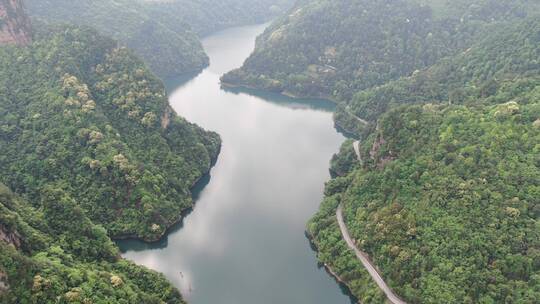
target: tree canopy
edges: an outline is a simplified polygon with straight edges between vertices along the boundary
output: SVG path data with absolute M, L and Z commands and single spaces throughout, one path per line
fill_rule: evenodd
M 338 126 L 363 143 L 360 147 L 363 162 L 359 162 L 349 139 L 331 161 L 331 171 L 336 177 L 327 183 L 324 200 L 318 213 L 308 224 L 308 231 L 317 247 L 320 261 L 332 269 L 347 285 L 355 296 L 364 303 L 385 303 L 385 298 L 342 238 L 335 216 L 338 205 L 343 205 L 347 225 L 358 247 L 369 255 L 389 285 L 409 303 L 535 303 L 540 296 L 540 238 L 538 226 L 540 166 L 539 160 L 540 124 L 540 39 L 539 2 L 533 1 L 348 0 L 344 1 L 300 0 L 291 13 L 274 22 L 258 40 L 256 50 L 241 68 L 223 76 L 222 81 L 229 84 L 267 89 L 299 96 L 312 96 L 332 99 L 338 104 L 335 119 Z
M 404 76 L 409 76 L 417 70 L 431 66 L 443 58 L 466 50 L 477 40 L 496 27 L 539 11 L 540 7 L 537 1 L 525 0 L 511 1 L 479 0 L 466 6 L 462 0 L 456 4 L 452 1 L 374 0 L 346 0 L 342 1 L 313 0 L 299 1 L 291 13 L 274 22 L 258 39 L 255 51 L 246 61 L 242 67 L 225 75 L 222 80 L 230 84 L 252 86 L 282 92 L 298 96 L 321 97 L 348 102 L 357 91 L 381 85 Z
M 192 206 L 190 189 L 209 169 L 219 150 L 220 142 L 217 134 L 205 131 L 177 116 L 170 107 L 162 83 L 150 73 L 144 64 L 128 50 L 89 29 L 73 27 L 61 27 L 54 30 L 46 30 L 36 34 L 36 40 L 29 48 L 0 47 L 0 166 L 2 173 L 0 180 L 15 192 L 34 202 L 38 200 L 44 187 L 52 186 L 69 193 L 92 220 L 104 226 L 112 237 L 131 236 L 152 240 L 160 237 L 170 225 L 179 220 L 182 211 Z
M 51 187 L 44 188 L 39 202 L 30 203 L 13 193 L 0 183 L 0 236 L 9 236 L 10 241 L 0 240 L 0 282 L 8 290 L 0 290 L 0 303 L 171 303 L 184 303 L 178 290 L 171 286 L 163 275 L 119 258 L 119 252 L 109 238 L 104 228 L 94 224 L 72 198 L 64 191 Z M 41 206 L 36 209 L 33 205 Z
M 540 237 L 538 228 L 540 176 L 539 150 L 540 134 L 540 74 L 538 70 L 540 19 L 531 17 L 516 21 L 491 32 L 468 50 L 446 58 L 412 76 L 389 82 L 381 86 L 356 93 L 354 98 L 341 106 L 336 114 L 337 123 L 350 127 L 362 141 L 361 151 L 363 163 L 358 162 L 349 140 L 332 161 L 332 171 L 339 176 L 327 183 L 325 199 L 318 213 L 309 223 L 308 229 L 319 249 L 319 258 L 345 280 L 355 296 L 367 303 L 383 303 L 384 298 L 342 239 L 335 217 L 335 210 L 339 204 L 343 204 L 348 227 L 358 247 L 368 253 L 390 286 L 409 303 L 534 303 L 540 296 Z M 350 116 L 361 116 L 372 122 L 367 128 Z
M 183 0 L 163 1 L 139 0 L 118 0 L 114 1 L 104 0 L 26 0 L 29 13 L 37 22 L 57 24 L 66 23 L 93 27 L 101 33 L 114 39 L 131 49 L 141 57 L 159 77 L 169 77 L 189 72 L 198 71 L 210 63 L 199 40 L 199 35 L 208 34 L 232 26 L 263 22 L 268 20 L 291 6 L 291 0 L 266 0 L 262 1 L 216 0 L 187 1 Z

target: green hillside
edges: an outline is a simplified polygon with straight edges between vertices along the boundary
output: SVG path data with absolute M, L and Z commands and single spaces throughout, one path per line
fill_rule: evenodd
M 171 1 L 155 0 L 141 0 L 145 5 L 146 10 L 153 19 L 158 20 L 172 29 L 181 29 L 187 24 L 198 34 L 202 36 L 230 27 L 251 24 L 261 23 L 269 21 L 287 11 L 293 4 L 294 0 L 199 0 L 195 1 L 191 0 L 175 0 Z
M 180 218 L 181 213 L 192 206 L 190 189 L 199 178 L 207 173 L 219 150 L 220 140 L 216 134 L 207 132 L 177 116 L 170 107 L 162 84 L 137 57 L 125 48 L 118 48 L 115 41 L 101 36 L 92 30 L 73 27 L 62 27 L 55 30 L 38 33 L 35 42 L 28 48 L 5 47 L 0 49 L 0 155 L 1 181 L 12 190 L 33 202 L 38 201 L 43 187 L 59 188 L 73 197 L 91 220 L 104 226 L 112 237 L 130 236 L 153 240 L 161 236 L 165 230 Z
M 103 228 L 92 223 L 73 199 L 64 191 L 47 186 L 41 191 L 40 199 L 32 204 L 14 194 L 0 183 L 0 237 L 8 236 L 9 242 L 0 242 L 0 286 L 6 287 L 0 290 L 0 303 L 163 303 L 184 303 L 178 290 L 171 286 L 163 275 L 119 258 L 119 252 L 109 238 Z
M 149 14 L 142 3 L 137 1 L 119 0 L 112 1 L 106 0 L 80 0 L 76 1 L 66 0 L 27 0 L 26 4 L 29 14 L 32 18 L 54 24 L 67 23 L 88 26 L 96 29 L 101 33 L 114 39 L 131 49 L 143 59 L 154 73 L 162 77 L 172 76 L 188 72 L 200 70 L 208 64 L 208 59 L 196 34 L 185 24 L 180 27 L 171 28 Z
M 428 1 L 433 7 L 410 0 L 377 1 L 359 0 L 331 1 L 319 0 L 315 1 L 300 1 L 291 13 L 275 22 L 258 38 L 256 50 L 246 61 L 242 68 L 225 75 L 222 79 L 227 84 L 255 87 L 300 96 L 322 97 L 342 101 L 348 101 L 356 92 L 410 75 L 416 71 L 430 66 L 445 57 L 464 51 L 493 28 L 524 16 L 540 11 L 540 5 L 537 1 L 523 0 L 507 2 L 503 5 L 498 1 L 475 1 L 475 5 L 462 6 L 447 4 L 460 12 L 447 11 L 440 1 Z
M 384 303 L 384 298 L 342 239 L 334 213 L 339 203 L 344 206 L 347 225 L 358 247 L 369 254 L 390 286 L 409 303 L 534 303 L 540 296 L 540 237 L 539 232 L 540 156 L 540 93 L 539 48 L 540 18 L 531 18 L 494 31 L 467 51 L 446 59 L 414 76 L 357 94 L 348 108 L 343 107 L 336 117 L 350 116 L 350 111 L 374 121 L 373 126 L 367 128 L 353 119 L 344 120 L 362 139 L 361 152 L 363 163 L 357 160 L 350 141 L 345 143 L 340 153 L 333 160 L 333 170 L 338 176 L 327 184 L 325 199 L 318 214 L 309 222 L 308 229 L 320 249 L 319 258 L 342 277 L 355 295 L 365 303 Z

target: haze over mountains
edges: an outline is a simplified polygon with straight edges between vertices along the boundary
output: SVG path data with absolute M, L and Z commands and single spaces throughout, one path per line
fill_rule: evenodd
M 31 40 L 30 23 L 27 15 L 24 10 L 22 2 L 17 0 L 2 0 L 0 7 L 0 45 L 8 44 L 27 45 Z
M 353 137 L 361 140 L 360 153 L 362 161 L 358 161 L 352 141 L 346 142 L 332 161 L 332 171 L 339 176 L 327 184 L 326 197 L 320 211 L 310 223 L 308 229 L 319 249 L 320 260 L 333 270 L 350 288 L 354 295 L 364 303 L 384 302 L 385 297 L 343 240 L 335 216 L 338 205 L 343 205 L 347 224 L 358 246 L 370 256 L 390 285 L 405 301 L 413 303 L 495 303 L 508 302 L 533 303 L 539 296 L 538 188 L 540 173 L 538 163 L 540 79 L 540 4 L 536 1 L 320 1 L 300 1 L 290 13 L 274 22 L 258 40 L 256 50 L 240 69 L 227 73 L 222 79 L 226 84 L 265 89 L 301 97 L 307 96 L 329 98 L 337 102 L 336 124 Z
M 101 33 L 113 38 L 134 51 L 145 60 L 153 72 L 163 77 L 169 77 L 192 71 L 199 71 L 208 64 L 208 59 L 199 40 L 199 34 L 208 34 L 226 27 L 267 21 L 287 8 L 291 4 L 291 0 L 241 1 L 236 0 L 218 1 L 186 1 L 182 0 L 170 1 L 86 0 L 73 1 L 68 0 L 27 0 L 29 14 L 37 20 L 53 24 L 68 23 L 93 27 Z
M 221 136 L 187 121 L 171 109 L 162 79 L 201 70 L 210 63 L 200 41 L 200 37 L 233 26 L 274 21 L 257 40 L 255 51 L 241 67 L 222 76 L 224 86 L 270 91 L 296 97 L 326 98 L 336 103 L 334 118 L 337 127 L 349 137 L 329 163 L 333 178 L 326 184 L 324 202 L 305 228 L 317 248 L 318 258 L 361 303 L 385 303 L 387 299 L 343 237 L 335 212 L 340 206 L 354 245 L 368 257 L 388 286 L 407 303 L 536 303 L 540 297 L 540 2 L 533 0 L 301 0 L 294 3 L 287 0 L 202 0 L 134 1 L 0 0 L 0 289 L 0 303 L 185 303 L 181 293 L 161 274 L 122 259 L 112 239 L 133 238 L 156 242 L 193 206 L 192 190 L 195 184 L 209 172 L 220 152 Z

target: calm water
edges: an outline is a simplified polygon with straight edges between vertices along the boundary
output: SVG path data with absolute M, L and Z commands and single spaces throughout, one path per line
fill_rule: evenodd
M 329 161 L 345 138 L 334 129 L 332 118 L 332 104 L 316 100 L 295 101 L 282 96 L 253 91 L 222 90 L 219 84 L 220 75 L 240 65 L 253 49 L 256 36 L 263 31 L 264 25 L 230 29 L 205 39 L 204 45 L 211 59 L 211 66 L 191 80 L 179 79 L 169 81 L 170 102 L 179 114 L 207 129 L 217 131 L 223 138 L 223 147 L 217 163 L 197 197 L 197 203 L 193 212 L 162 242 L 150 245 L 134 241 L 120 242 L 125 257 L 163 273 L 180 289 L 191 304 L 275 304 L 279 303 L 304 304 L 349 304 L 350 299 L 324 270 L 317 267 L 316 257 L 304 235 L 306 222 L 315 213 L 322 198 L 324 182 L 329 179 Z

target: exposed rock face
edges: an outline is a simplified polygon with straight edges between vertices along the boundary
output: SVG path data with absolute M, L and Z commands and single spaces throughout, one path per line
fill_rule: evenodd
M 0 294 L 4 293 L 5 292 L 9 291 L 9 287 L 7 274 L 2 271 L 2 269 L 0 269 Z
M 0 45 L 11 44 L 15 44 L 21 46 L 28 45 L 31 41 L 31 28 L 30 21 L 26 13 L 22 0 L 0 0 Z
M 390 150 L 387 155 L 380 155 L 382 146 L 386 144 L 386 140 L 384 138 L 383 134 L 379 130 L 379 133 L 370 151 L 370 155 L 371 159 L 375 161 L 378 169 L 382 169 L 390 162 L 396 159 L 396 158 Z M 379 127 L 376 128 L 379 129 Z
M 20 234 L 16 231 L 11 231 L 4 226 L 4 225 L 0 223 L 0 242 L 5 242 L 14 246 L 18 249 L 21 245 L 21 238 Z M 8 281 L 8 277 L 5 271 L 0 266 L 0 295 L 6 292 L 8 292 L 10 287 Z
M 167 129 L 170 123 L 171 113 L 173 112 L 172 108 L 168 107 L 167 108 L 163 114 L 161 118 L 161 123 L 162 129 Z
M 21 238 L 20 234 L 16 231 L 11 231 L 4 226 L 4 225 L 0 224 L 0 241 L 7 242 L 5 243 L 11 244 L 17 248 L 17 249 L 21 247 Z

